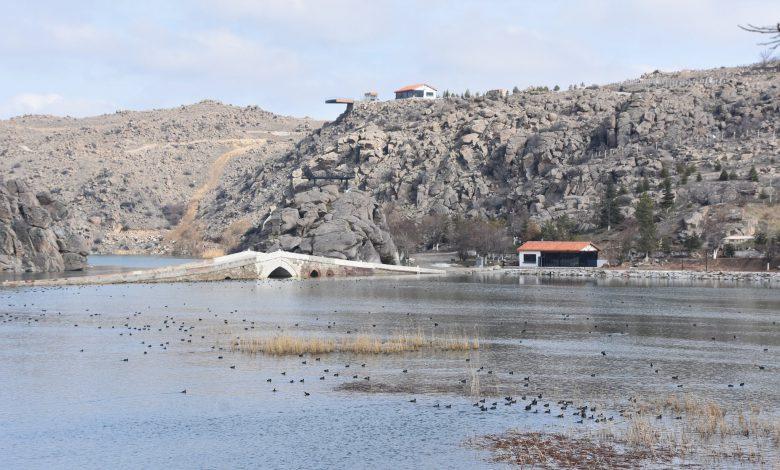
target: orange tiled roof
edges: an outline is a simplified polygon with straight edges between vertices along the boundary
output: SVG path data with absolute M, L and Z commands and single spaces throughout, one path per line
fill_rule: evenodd
M 529 241 L 522 244 L 517 250 L 518 252 L 523 251 L 542 251 L 565 252 L 579 252 L 590 246 L 592 246 L 598 250 L 598 247 L 587 241 Z
M 409 91 L 415 90 L 421 87 L 426 86 L 434 90 L 436 90 L 435 88 L 431 86 L 424 83 L 420 83 L 418 84 L 409 85 L 396 90 L 395 89 L 395 93 L 399 93 Z

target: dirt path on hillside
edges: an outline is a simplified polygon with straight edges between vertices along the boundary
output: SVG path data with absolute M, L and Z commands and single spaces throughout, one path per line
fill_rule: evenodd
M 217 187 L 226 166 L 232 158 L 243 154 L 249 151 L 260 147 L 266 143 L 266 139 L 235 139 L 232 142 L 235 147 L 219 156 L 210 166 L 206 179 L 202 185 L 196 189 L 188 202 L 186 209 L 179 223 L 171 232 L 167 238 L 177 241 L 191 241 L 198 231 L 194 224 L 196 218 L 200 203 L 204 196 Z
M 254 145 L 259 141 L 265 141 L 265 139 L 253 138 L 229 138 L 227 139 L 201 139 L 185 141 L 179 141 L 159 143 L 154 142 L 143 145 L 137 148 L 125 150 L 125 154 L 134 154 L 157 148 L 166 148 L 205 143 L 224 144 L 228 144 L 242 146 L 250 146 Z

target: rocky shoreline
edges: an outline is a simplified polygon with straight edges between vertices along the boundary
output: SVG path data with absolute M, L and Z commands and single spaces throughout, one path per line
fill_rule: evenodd
M 755 272 L 719 271 L 659 270 L 629 269 L 570 268 L 537 268 L 533 269 L 515 268 L 504 269 L 505 273 L 546 277 L 569 278 L 633 279 L 696 281 L 701 280 L 710 281 L 727 281 L 757 283 L 768 285 L 772 287 L 780 287 L 780 272 Z

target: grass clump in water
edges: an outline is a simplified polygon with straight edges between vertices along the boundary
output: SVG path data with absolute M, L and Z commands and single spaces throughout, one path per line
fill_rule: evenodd
M 420 331 L 413 333 L 400 333 L 386 338 L 371 334 L 360 334 L 348 337 L 335 338 L 323 336 L 299 336 L 287 334 L 283 334 L 267 337 L 236 339 L 231 346 L 231 350 L 253 355 L 260 353 L 272 355 L 315 354 L 337 353 L 380 354 L 398 353 L 428 349 L 444 351 L 466 351 L 479 349 L 479 341 L 477 337 L 456 336 L 452 335 L 428 338 Z

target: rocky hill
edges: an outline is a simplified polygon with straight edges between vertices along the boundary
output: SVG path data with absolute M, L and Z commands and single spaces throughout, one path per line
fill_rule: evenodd
M 0 176 L 0 272 L 46 272 L 83 269 L 86 264 L 87 246 L 84 239 L 72 230 L 72 225 L 67 207 L 62 202 L 54 200 L 49 193 L 43 192 L 36 193 L 22 181 L 16 180 L 6 181 Z
M 26 116 L 0 121 L 0 169 L 4 175 L 29 182 L 36 191 L 47 191 L 67 206 L 74 218 L 74 228 L 88 240 L 95 240 L 91 250 L 99 253 L 128 252 L 144 253 L 201 252 L 205 247 L 200 242 L 194 214 L 203 195 L 213 190 L 220 179 L 232 180 L 231 174 L 243 174 L 245 168 L 253 168 L 269 154 L 283 154 L 289 151 L 297 140 L 319 127 L 320 122 L 276 115 L 255 107 L 234 107 L 211 101 L 205 101 L 194 105 L 142 112 L 121 111 L 113 114 L 80 119 L 45 116 Z
M 777 64 L 769 67 L 746 67 L 650 74 L 626 82 L 558 91 L 535 88 L 508 94 L 496 91 L 470 97 L 361 103 L 332 123 L 278 116 L 255 107 L 236 107 L 208 101 L 172 109 L 118 113 L 82 119 L 29 115 L 0 122 L 0 168 L 5 176 L 29 182 L 33 193 L 43 191 L 69 208 L 71 229 L 97 253 L 175 253 L 199 255 L 246 248 L 280 247 L 361 259 L 395 259 L 383 209 L 389 206 L 413 223 L 433 216 L 497 220 L 508 225 L 510 234 L 526 238 L 547 221 L 568 221 L 578 236 L 629 247 L 635 231 L 633 212 L 640 193 L 647 192 L 658 204 L 659 235 L 674 245 L 696 234 L 714 244 L 726 235 L 780 230 L 780 213 L 768 200 L 777 198 L 780 83 Z M 596 216 L 609 185 L 616 191 L 615 203 L 624 221 L 606 229 Z
M 226 181 L 204 201 L 199 213 L 212 240 L 238 220 L 254 234 L 276 208 L 296 206 L 296 195 L 314 186 L 351 187 L 368 193 L 381 203 L 394 203 L 415 220 L 431 213 L 507 220 L 517 235 L 531 221 L 539 224 L 565 216 L 574 222 L 576 231 L 600 239 L 614 239 L 618 234 L 632 231 L 632 215 L 639 193 L 645 189 L 656 202 L 662 203 L 664 179 L 669 178 L 674 201 L 672 207 L 658 213 L 660 234 L 675 242 L 694 233 L 713 240 L 728 234 L 751 234 L 760 227 L 779 223 L 778 210 L 766 205 L 780 172 L 777 134 L 780 129 L 780 79 L 777 68 L 746 67 L 648 74 L 627 82 L 561 91 L 531 89 L 508 95 L 497 91 L 469 98 L 455 97 L 433 100 L 408 100 L 357 104 L 352 112 L 308 135 L 291 152 L 264 160 L 236 180 Z M 627 222 L 607 232 L 599 227 L 595 212 L 610 180 L 618 190 L 617 202 Z

